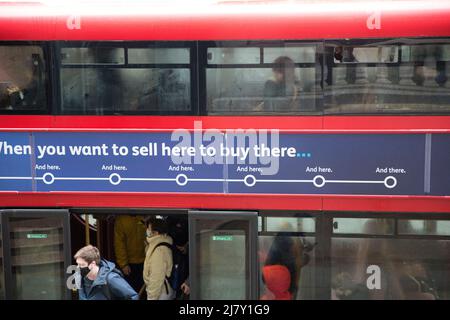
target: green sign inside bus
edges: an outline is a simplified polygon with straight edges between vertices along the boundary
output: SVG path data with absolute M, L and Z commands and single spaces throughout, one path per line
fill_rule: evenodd
M 212 237 L 212 240 L 215 241 L 231 241 L 233 240 L 233 236 L 229 235 L 216 235 Z
M 27 234 L 27 239 L 47 239 L 48 237 L 48 235 L 46 234 Z

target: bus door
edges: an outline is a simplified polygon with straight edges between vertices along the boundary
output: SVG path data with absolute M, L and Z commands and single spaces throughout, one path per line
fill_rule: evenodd
M 227 299 L 257 299 L 258 286 L 257 249 L 257 212 L 199 211 L 190 211 L 188 215 L 189 219 L 189 244 L 191 299 L 216 299 L 220 300 Z
M 0 221 L 1 227 L 0 238 L 1 242 L 0 251 L 0 299 L 28 300 L 53 299 L 57 300 L 70 298 L 71 292 L 66 286 L 67 275 L 66 270 L 71 261 L 70 252 L 69 215 L 68 210 L 35 209 L 6 209 L 0 211 Z

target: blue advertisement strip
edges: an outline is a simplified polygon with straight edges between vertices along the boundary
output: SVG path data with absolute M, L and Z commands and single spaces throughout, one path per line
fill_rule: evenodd
M 247 177 L 247 183 L 232 183 L 229 187 L 230 193 L 272 193 L 295 194 L 365 194 L 388 195 L 413 195 L 424 194 L 424 135 L 282 135 L 281 140 L 283 145 L 296 147 L 296 157 L 286 157 L 280 158 L 280 164 L 278 173 L 272 177 L 254 173 L 255 166 L 230 166 L 228 170 L 230 179 L 242 179 L 244 174 L 239 170 L 252 170 Z M 249 187 L 254 181 L 254 186 Z
M 0 132 L 0 191 L 31 191 L 33 187 L 34 177 L 32 158 L 33 146 L 32 137 L 30 133 L 22 133 L 11 132 L 13 133 Z
M 450 135 L 440 134 L 432 135 L 431 150 L 426 149 L 426 134 L 279 134 L 275 132 L 258 132 L 249 130 L 244 132 L 221 133 L 217 131 L 197 134 L 184 131 L 173 133 L 116 133 L 72 132 L 0 133 L 0 191 L 24 191 L 149 192 L 223 193 L 240 194 L 258 193 L 263 194 L 356 194 L 379 195 L 450 195 Z

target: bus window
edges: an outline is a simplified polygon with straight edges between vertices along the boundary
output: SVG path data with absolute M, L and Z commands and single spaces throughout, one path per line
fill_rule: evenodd
M 17 112 L 24 111 L 31 112 L 46 109 L 46 81 L 44 59 L 44 54 L 41 46 L 21 45 L 10 46 L 2 45 L 0 48 L 0 112 Z
M 325 51 L 327 52 L 326 65 L 324 69 L 325 84 L 324 89 L 324 114 L 401 113 L 437 113 L 450 111 L 450 86 L 448 80 L 449 75 L 450 45 L 446 44 L 402 45 L 380 44 L 356 45 L 336 43 L 327 43 Z
M 377 222 L 389 220 L 366 219 L 364 226 L 365 234 L 361 234 L 357 237 L 335 235 L 332 239 L 331 250 L 331 265 L 332 269 L 331 290 L 332 299 L 343 300 L 379 299 L 388 300 L 427 300 L 450 299 L 450 288 L 448 279 L 450 275 L 450 240 L 444 238 L 440 239 L 430 239 L 425 237 L 405 238 L 391 238 L 383 236 L 375 237 L 370 235 L 383 234 L 387 226 Z
M 86 48 L 77 48 L 74 53 L 70 53 L 74 48 L 62 48 L 63 56 L 61 68 L 62 113 L 73 114 L 190 114 L 192 109 L 191 96 L 191 76 L 189 48 L 103 48 L 90 47 Z M 76 51 L 80 49 L 84 50 L 80 53 Z
M 317 88 L 315 45 L 302 46 L 290 44 L 283 47 L 262 47 L 258 46 L 252 47 L 212 47 L 207 49 L 207 68 L 206 73 L 207 109 L 209 114 L 283 114 L 309 112 L 316 111 L 316 99 L 320 92 Z

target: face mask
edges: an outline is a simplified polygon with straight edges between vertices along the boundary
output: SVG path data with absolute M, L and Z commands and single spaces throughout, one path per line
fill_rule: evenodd
M 153 232 L 148 230 L 146 230 L 146 236 L 148 237 L 152 237 L 153 236 Z
M 80 274 L 82 277 L 86 277 L 90 271 L 89 267 L 87 266 L 85 267 L 80 268 Z

